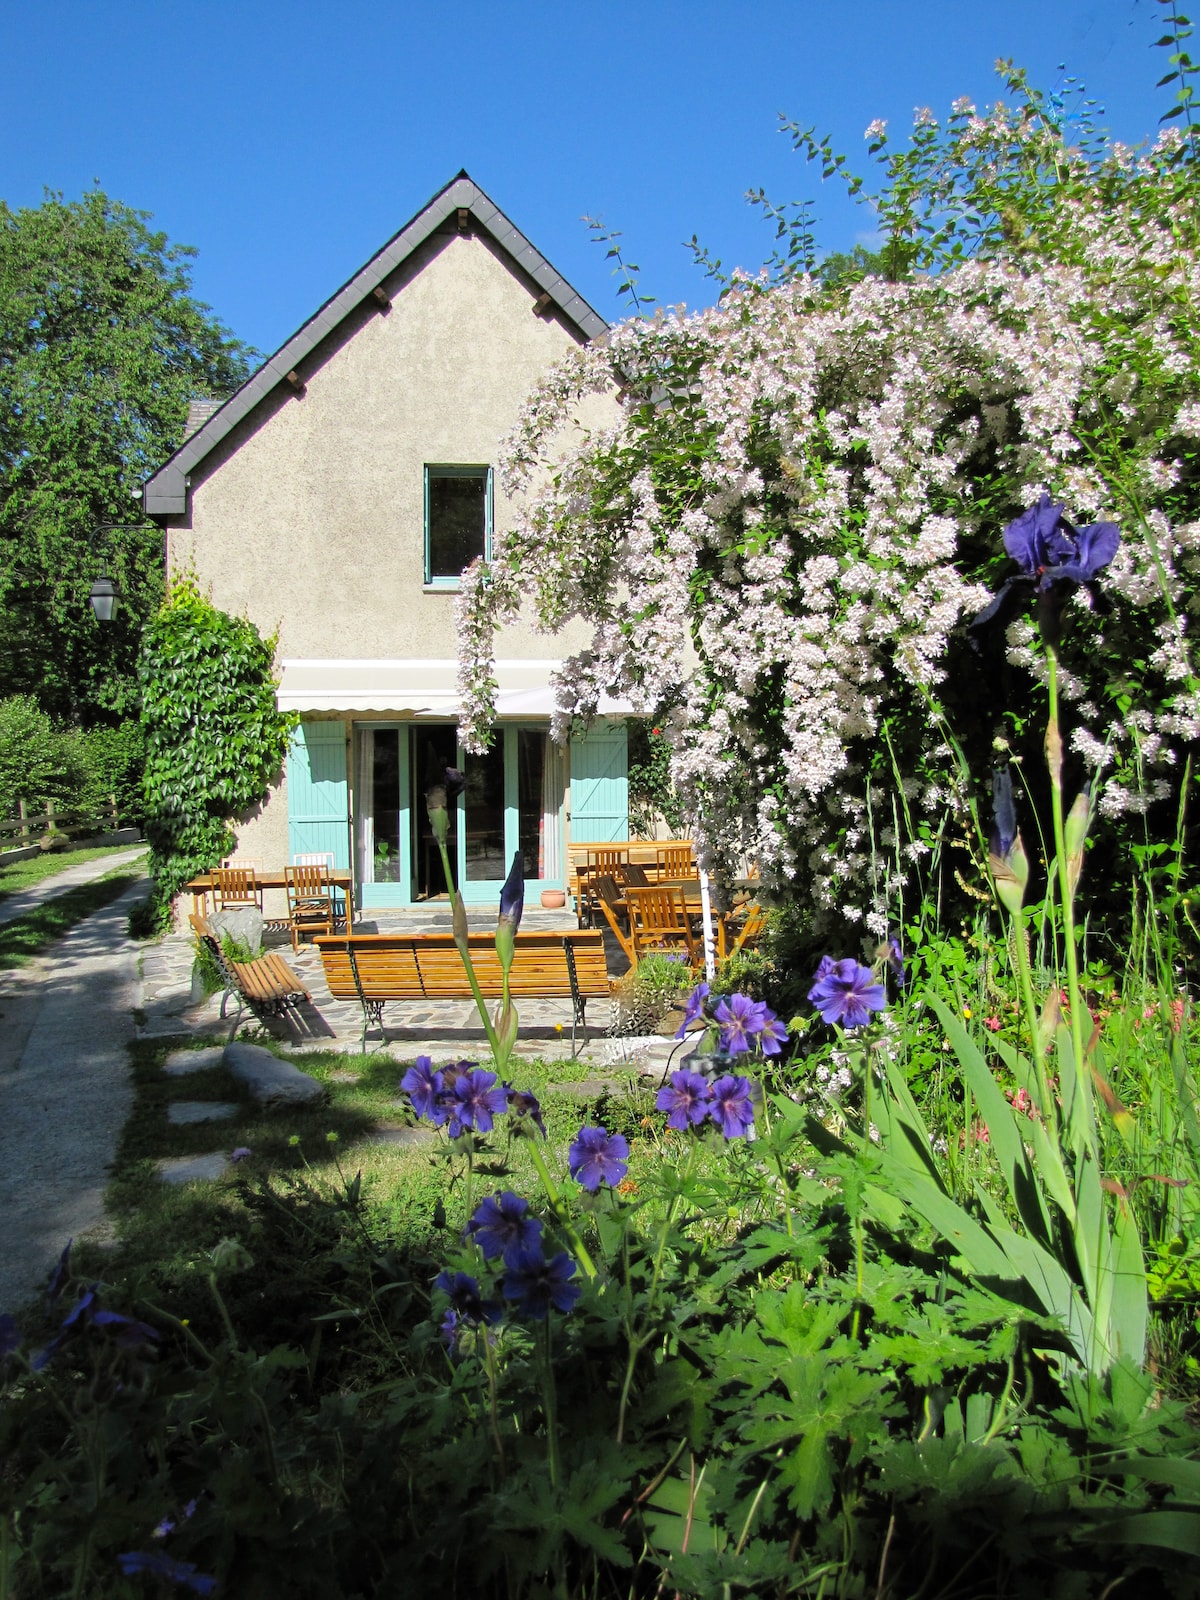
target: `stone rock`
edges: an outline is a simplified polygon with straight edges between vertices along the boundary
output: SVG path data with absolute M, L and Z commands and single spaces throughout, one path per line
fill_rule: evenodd
M 157 1164 L 160 1177 L 165 1183 L 180 1184 L 195 1181 L 212 1181 L 221 1178 L 229 1167 L 228 1159 L 223 1153 L 218 1153 L 160 1159 Z
M 163 1070 L 166 1075 L 174 1077 L 212 1069 L 222 1064 L 225 1047 L 218 1045 L 192 1050 L 175 1050 L 164 1059 Z
M 314 1104 L 324 1100 L 326 1093 L 325 1087 L 290 1063 L 281 1060 L 263 1047 L 234 1041 L 226 1046 L 223 1053 L 224 1061 L 236 1080 L 247 1088 L 254 1099 L 265 1106 Z
M 420 1127 L 381 1125 L 373 1129 L 366 1137 L 370 1142 L 387 1144 L 399 1147 L 417 1147 L 428 1144 L 436 1140 L 438 1136 L 436 1128 L 430 1127 Z
M 225 1102 L 196 1102 L 180 1101 L 168 1105 L 168 1121 L 173 1125 L 179 1126 L 230 1119 L 236 1115 L 240 1108 L 235 1103 Z
M 208 921 L 219 942 L 225 935 L 240 944 L 247 946 L 255 957 L 261 955 L 263 943 L 264 915 L 255 906 L 221 911 L 210 914 Z
M 591 1100 L 599 1099 L 605 1095 L 623 1095 L 629 1093 L 630 1085 L 627 1079 L 594 1079 L 558 1084 L 554 1086 L 557 1091 L 571 1096 Z

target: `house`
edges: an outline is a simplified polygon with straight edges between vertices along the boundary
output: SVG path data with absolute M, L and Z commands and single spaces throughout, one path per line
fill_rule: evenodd
M 446 888 L 422 803 L 427 771 L 439 765 L 463 766 L 469 780 L 455 817 L 453 848 L 465 900 L 492 903 L 516 850 L 524 857 L 528 894 L 566 885 L 567 838 L 605 840 L 628 835 L 625 722 L 617 705 L 565 749 L 549 741 L 550 675 L 561 657 L 587 642 L 582 634 L 542 637 L 523 619 L 497 636 L 498 737 L 485 756 L 466 756 L 457 742 L 455 600 L 460 572 L 514 516 L 494 476 L 498 446 L 535 381 L 551 363 L 606 330 L 606 324 L 463 171 L 409 222 L 227 402 L 207 415 L 143 489 L 143 506 L 166 530 L 168 574 L 191 571 L 216 605 L 278 635 L 279 706 L 302 716 L 281 780 L 262 807 L 238 827 L 238 856 L 275 867 L 307 853 L 331 853 L 335 866 L 353 869 L 360 908 L 411 907 Z M 604 425 L 615 413 L 615 398 L 598 396 L 582 419 Z

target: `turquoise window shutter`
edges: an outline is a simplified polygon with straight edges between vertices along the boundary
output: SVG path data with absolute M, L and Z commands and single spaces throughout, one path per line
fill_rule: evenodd
M 571 836 L 573 840 L 600 842 L 629 838 L 627 756 L 627 738 L 624 722 L 612 723 L 596 721 L 582 738 L 572 738 L 570 746 Z
M 290 856 L 332 852 L 334 868 L 349 869 L 349 819 L 345 725 L 341 720 L 303 722 L 294 734 L 287 761 L 287 795 Z

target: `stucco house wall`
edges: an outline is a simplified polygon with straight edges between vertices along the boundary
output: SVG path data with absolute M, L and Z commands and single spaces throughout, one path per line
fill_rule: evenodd
M 359 793 L 368 794 L 372 728 L 402 741 L 402 795 L 418 763 L 418 737 L 401 731 L 413 715 L 452 721 L 455 586 L 425 584 L 425 467 L 491 466 L 529 391 L 546 369 L 606 326 L 462 173 L 223 407 L 217 411 L 146 486 L 145 506 L 166 528 L 168 574 L 192 573 L 216 605 L 277 636 L 281 705 L 301 709 L 304 723 L 289 764 L 263 805 L 238 822 L 237 858 L 276 868 L 314 841 L 344 857 L 363 856 Z M 570 758 L 562 764 L 562 860 L 573 806 L 582 804 L 580 838 L 623 835 L 624 749 L 616 717 L 571 753 L 586 782 L 572 785 Z M 545 637 L 525 615 L 496 638 L 497 660 L 510 665 L 524 729 L 549 726 L 542 691 L 555 661 L 588 642 L 583 628 Z M 616 397 L 591 396 L 575 412 L 582 427 L 607 427 L 616 418 Z M 418 853 L 416 796 L 408 794 L 398 848 Z M 515 510 L 493 473 L 493 530 L 510 528 Z M 517 747 L 510 737 L 504 758 L 507 805 L 515 792 Z M 371 888 L 378 904 L 405 903 L 401 890 Z M 510 851 L 515 823 L 504 824 Z

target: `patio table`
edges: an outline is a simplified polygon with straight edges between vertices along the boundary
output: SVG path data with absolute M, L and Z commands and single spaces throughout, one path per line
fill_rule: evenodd
M 212 873 L 205 873 L 195 877 L 183 887 L 194 895 L 194 914 L 201 918 L 207 915 L 208 896 L 215 890 L 216 879 Z M 349 930 L 351 915 L 351 903 L 352 873 L 347 869 L 328 869 L 328 879 L 332 888 L 344 893 L 347 912 L 347 926 Z M 287 885 L 286 869 L 263 871 L 255 869 L 255 882 L 258 888 L 285 890 Z

